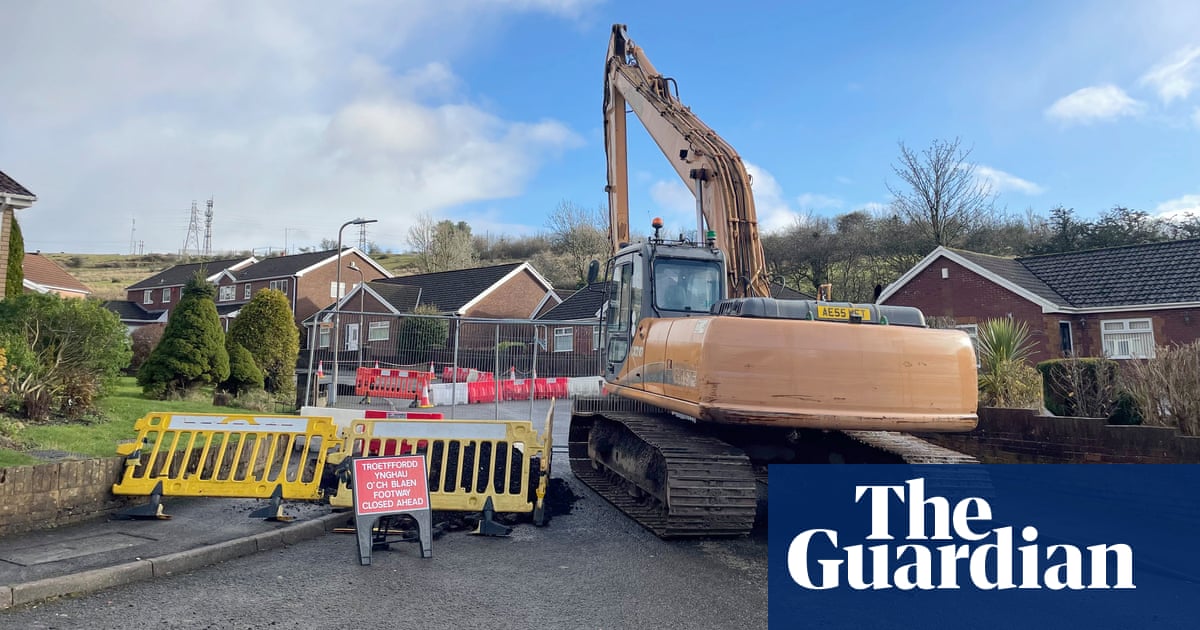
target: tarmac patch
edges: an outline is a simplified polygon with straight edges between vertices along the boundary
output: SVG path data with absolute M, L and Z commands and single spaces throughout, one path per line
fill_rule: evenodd
M 151 538 L 121 533 L 104 533 L 20 549 L 11 549 L 0 552 L 0 560 L 22 566 L 32 566 L 65 560 L 108 551 L 133 547 L 155 540 Z

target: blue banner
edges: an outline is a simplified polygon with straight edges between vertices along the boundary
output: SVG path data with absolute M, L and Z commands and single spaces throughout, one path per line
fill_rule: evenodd
M 1200 628 L 1200 465 L 771 465 L 769 475 L 769 621 L 772 628 Z

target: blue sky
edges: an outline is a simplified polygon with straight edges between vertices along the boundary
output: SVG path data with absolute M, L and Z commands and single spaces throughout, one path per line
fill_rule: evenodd
M 213 249 L 222 250 L 314 245 L 355 216 L 377 218 L 367 237 L 386 248 L 404 250 L 408 228 L 421 213 L 470 223 L 478 234 L 537 233 L 561 200 L 595 208 L 606 202 L 601 110 L 603 62 L 612 23 L 622 22 L 661 72 L 677 80 L 682 100 L 732 145 L 750 166 L 763 229 L 779 228 L 810 212 L 828 215 L 887 206 L 899 141 L 919 150 L 935 139 L 960 138 L 980 174 L 994 186 L 999 206 L 1017 214 L 1065 205 L 1087 218 L 1118 204 L 1157 214 L 1200 209 L 1200 2 L 742 2 L 666 3 L 576 0 L 285 2 L 208 2 L 34 3 L 0 0 L 10 33 L 0 71 L 0 168 L 38 194 L 39 203 L 20 214 L 28 250 L 128 253 L 132 236 L 147 251 L 172 252 L 184 246 L 191 201 L 214 197 Z M 692 201 L 639 126 L 631 125 L 631 197 L 634 229 L 660 214 L 672 225 L 687 224 Z

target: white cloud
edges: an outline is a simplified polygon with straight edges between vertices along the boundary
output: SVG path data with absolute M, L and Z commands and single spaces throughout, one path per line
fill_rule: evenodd
M 1066 124 L 1090 124 L 1095 122 L 1112 120 L 1125 116 L 1134 116 L 1140 114 L 1144 107 L 1142 103 L 1132 98 L 1120 88 L 1114 85 L 1109 84 L 1083 88 L 1059 99 L 1045 111 L 1046 116 Z
M 1169 58 L 1161 62 L 1141 77 L 1138 84 L 1148 86 L 1155 90 L 1163 102 L 1168 104 L 1177 99 L 1186 99 L 1200 81 L 1200 44 L 1179 50 Z
M 1194 126 L 1200 129 L 1200 107 L 1198 107 L 1193 110 L 1191 117 L 1192 123 L 1193 121 Z
M 974 172 L 977 179 L 989 185 L 992 191 L 999 193 L 1006 192 L 1017 192 L 1028 195 L 1038 195 L 1045 191 L 1041 186 L 1001 170 L 977 163 Z
M 779 183 L 769 171 L 745 161 L 746 168 L 751 177 L 755 208 L 759 229 L 764 232 L 790 227 L 800 214 L 787 203 Z M 678 179 L 656 181 L 650 188 L 650 196 L 661 211 L 668 233 L 674 234 L 681 230 L 694 230 L 695 216 L 695 197 Z
M 335 236 L 338 224 L 357 215 L 378 218 L 368 237 L 384 246 L 403 246 L 408 227 L 420 212 L 441 213 L 457 205 L 520 195 L 545 161 L 583 142 L 579 135 L 559 121 L 504 118 L 479 103 L 449 61 L 469 50 L 483 29 L 494 29 L 506 12 L 531 11 L 572 16 L 590 7 L 590 0 L 517 0 L 481 5 L 463 0 L 417 0 L 401 3 L 366 0 L 343 12 L 315 0 L 247 4 L 229 0 L 198 3 L 57 3 L 19 3 L 5 9 L 7 21 L 24 26 L 7 34 L 5 63 L 0 63 L 0 84 L 15 86 L 0 103 L 0 167 L 40 195 L 37 206 L 20 214 L 29 248 L 86 252 L 128 252 L 132 218 L 147 251 L 177 251 L 183 243 L 191 200 L 214 196 L 213 249 L 224 251 L 283 244 L 286 229 L 305 246 Z
M 1157 218 L 1172 219 L 1195 217 L 1200 217 L 1200 194 L 1189 194 L 1158 204 L 1155 215 Z
M 803 193 L 796 198 L 797 203 L 801 208 L 810 209 L 834 209 L 844 207 L 844 201 L 839 197 L 816 193 Z

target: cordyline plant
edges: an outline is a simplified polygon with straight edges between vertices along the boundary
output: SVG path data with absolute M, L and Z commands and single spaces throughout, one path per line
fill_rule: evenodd
M 979 378 L 980 403 L 986 406 L 1003 407 L 1040 408 L 1042 393 L 1040 374 L 1026 362 L 1034 350 L 1028 329 L 1024 323 L 1007 318 L 990 319 L 978 327 L 977 346 L 981 368 Z

